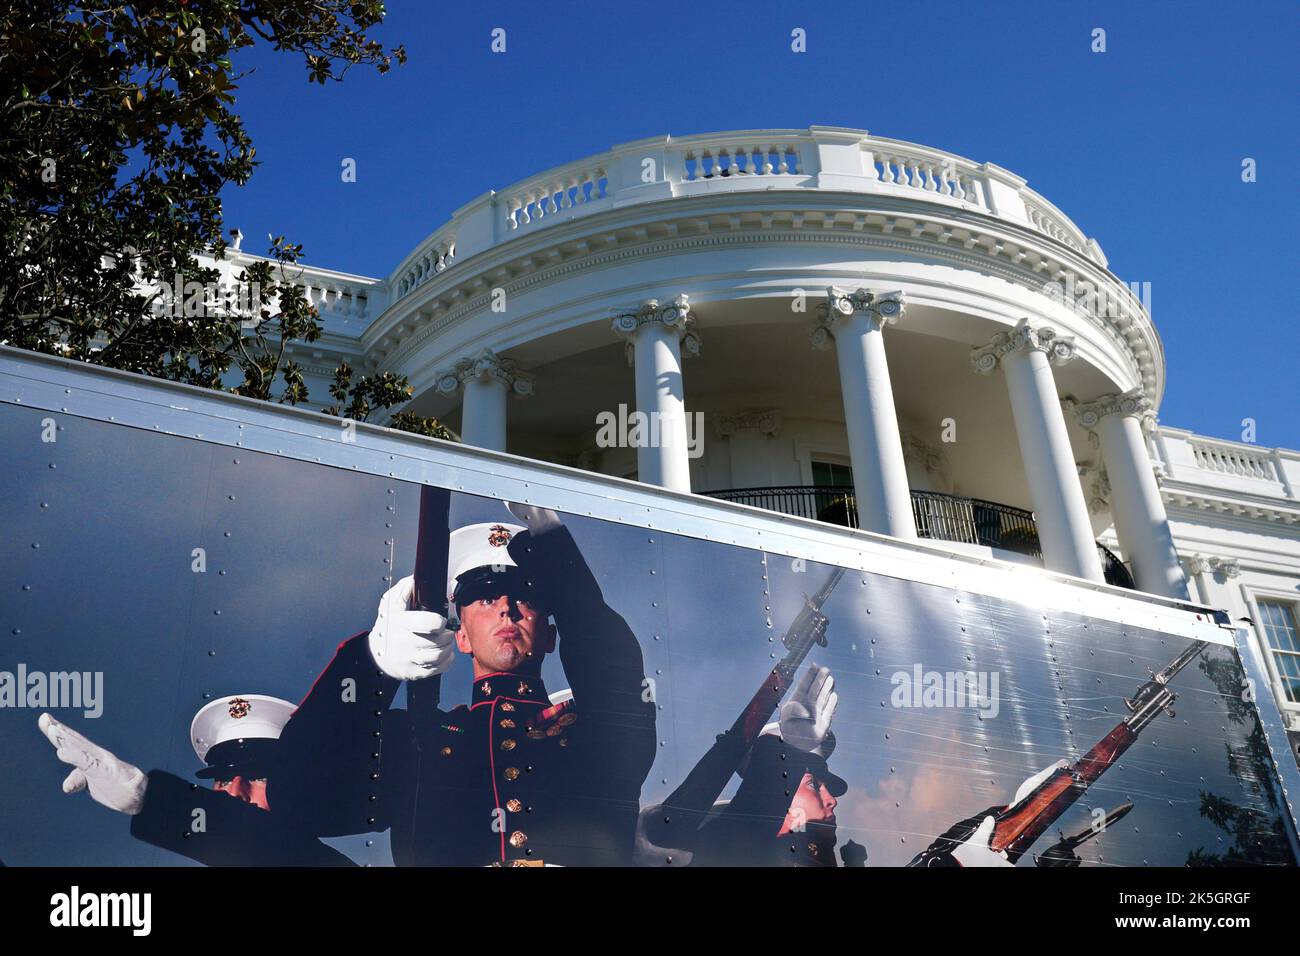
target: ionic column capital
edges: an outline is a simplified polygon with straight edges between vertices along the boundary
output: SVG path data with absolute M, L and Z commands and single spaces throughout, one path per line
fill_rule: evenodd
M 1090 430 L 1096 428 L 1104 417 L 1110 415 L 1117 415 L 1136 418 L 1147 432 L 1155 426 L 1154 406 L 1141 388 L 1121 394 L 1109 393 L 1089 402 L 1072 403 L 1072 407 L 1080 426 Z
M 1226 559 L 1217 557 L 1211 557 L 1208 563 L 1211 571 L 1217 575 L 1221 575 L 1226 579 L 1231 579 L 1239 577 L 1241 573 L 1239 560 L 1235 558 L 1230 558 Z
M 684 357 L 699 356 L 701 343 L 694 313 L 690 311 L 689 296 L 682 294 L 663 304 L 658 299 L 649 299 L 636 308 L 615 310 L 611 317 L 611 329 L 625 339 L 625 350 L 629 364 L 632 365 L 634 342 L 637 334 L 645 325 L 657 324 L 677 332 Z
M 838 323 L 856 314 L 865 314 L 877 330 L 897 321 L 905 312 L 905 300 L 903 291 L 879 292 L 863 288 L 851 291 L 832 286 L 827 289 L 827 301 L 818 306 L 818 324 L 811 335 L 812 347 L 818 350 L 828 350 L 835 337 L 835 328 Z
M 1215 578 L 1225 580 L 1239 577 L 1241 573 L 1239 560 L 1235 558 L 1223 558 L 1216 556 L 1207 557 L 1198 553 L 1183 558 L 1183 563 L 1187 572 L 1194 575 L 1210 572 Z
M 781 427 L 781 415 L 778 409 L 771 408 L 767 409 L 748 409 L 729 414 L 714 416 L 715 433 L 720 437 L 730 437 L 740 430 L 749 429 L 756 430 L 769 438 L 775 437 Z
M 454 394 L 467 383 L 473 381 L 489 382 L 496 381 L 506 386 L 507 390 L 521 397 L 533 395 L 535 376 L 518 368 L 513 360 L 501 357 L 485 347 L 473 356 L 460 359 L 453 367 L 438 376 L 436 387 L 439 392 L 445 394 Z
M 984 346 L 972 350 L 971 357 L 975 370 L 981 374 L 991 374 L 1006 355 L 1016 352 L 1029 351 L 1043 351 L 1053 365 L 1062 365 L 1072 359 L 1076 353 L 1074 337 L 1060 335 L 1055 328 L 1042 325 L 1032 326 L 1028 318 L 1023 318 L 1013 330 L 999 332 Z

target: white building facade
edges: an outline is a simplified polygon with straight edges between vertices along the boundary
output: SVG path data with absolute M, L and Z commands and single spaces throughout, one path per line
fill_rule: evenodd
M 1154 423 L 1166 380 L 1162 346 L 1143 296 L 1109 271 L 1102 247 L 1011 171 L 931 148 L 838 127 L 647 138 L 553 169 L 467 203 L 381 280 L 306 267 L 298 279 L 323 315 L 325 336 L 290 349 L 319 399 L 338 361 L 408 376 L 416 392 L 409 409 L 441 418 L 466 443 L 973 552 L 1210 604 L 1251 620 L 1272 669 L 1273 691 L 1294 730 L 1300 733 L 1300 453 L 1208 438 Z M 219 268 L 233 276 L 250 257 L 232 251 Z

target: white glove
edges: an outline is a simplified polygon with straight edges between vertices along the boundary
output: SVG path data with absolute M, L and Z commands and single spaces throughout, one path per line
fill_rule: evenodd
M 1066 760 L 1061 759 L 1028 778 L 1021 784 L 1008 807 L 1008 809 L 1014 808 L 1033 793 L 1037 788 L 1057 771 L 1070 765 Z
M 788 745 L 809 752 L 815 751 L 823 742 L 829 730 L 838 701 L 838 694 L 834 692 L 834 680 L 827 667 L 812 666 L 805 672 L 796 685 L 789 700 L 782 705 L 779 718 L 781 736 Z
M 538 536 L 556 528 L 562 527 L 562 523 L 557 513 L 553 510 L 525 504 L 506 502 L 506 507 L 515 518 L 524 524 L 533 536 Z
M 369 648 L 376 665 L 388 675 L 399 680 L 420 680 L 449 670 L 454 660 L 454 632 L 447 629 L 444 617 L 434 612 L 410 610 L 410 602 L 414 592 L 414 578 L 410 576 L 402 578 L 382 596 L 376 620 L 368 635 Z
M 993 851 L 990 846 L 996 823 L 995 817 L 989 814 L 965 842 L 957 846 L 952 852 L 953 858 L 964 867 L 1009 867 L 1014 865 L 1007 859 L 1005 851 Z
M 95 744 L 74 730 L 58 722 L 46 712 L 38 718 L 38 726 L 56 750 L 57 757 L 74 768 L 63 781 L 62 790 L 70 794 L 86 788 L 95 801 L 110 809 L 130 815 L 138 814 L 143 806 L 147 780 L 145 774 L 138 768 L 117 758 L 114 754 Z
M 996 821 L 991 815 L 984 818 L 980 825 L 967 840 L 952 851 L 952 856 L 963 866 L 1012 866 L 1005 851 L 993 851 L 990 846 Z M 1007 809 L 1012 810 L 1035 791 L 1042 783 L 1058 770 L 1068 766 L 1067 760 L 1059 760 L 1028 778 L 1021 784 Z

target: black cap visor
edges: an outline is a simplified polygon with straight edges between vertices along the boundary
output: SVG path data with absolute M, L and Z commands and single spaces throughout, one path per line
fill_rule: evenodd
M 452 599 L 452 607 L 457 609 L 480 599 L 496 599 L 504 595 L 514 599 L 526 601 L 538 608 L 544 607 L 545 603 L 539 590 L 528 580 L 520 569 L 514 566 L 482 566 L 465 571 L 457 579 Z

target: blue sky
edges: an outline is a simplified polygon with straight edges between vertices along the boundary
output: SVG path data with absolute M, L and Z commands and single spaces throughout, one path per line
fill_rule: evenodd
M 1160 420 L 1206 434 L 1240 439 L 1243 417 L 1256 420 L 1258 443 L 1298 448 L 1295 222 L 1300 218 L 1295 162 L 1300 153 L 1296 65 L 1300 39 L 1300 6 L 1286 0 L 1164 2 L 816 3 L 493 4 L 465 5 L 393 0 L 380 38 L 406 44 L 411 62 L 385 77 L 354 71 L 342 85 L 308 86 L 300 63 L 261 52 L 237 99 L 263 163 L 248 186 L 225 194 L 227 223 L 245 231 L 247 249 L 261 253 L 271 230 L 303 244 L 312 264 L 381 277 L 464 202 L 543 169 L 645 136 L 766 127 L 848 126 L 938 147 L 1015 170 L 1101 243 L 1115 272 L 1125 281 L 1151 282 L 1151 309 L 1167 350 L 1168 382 Z M 807 54 L 792 54 L 789 35 L 796 26 L 807 30 Z M 490 52 L 490 31 L 507 30 L 507 53 Z M 1257 182 L 1242 183 L 1240 165 L 1247 156 L 1257 162 Z M 357 160 L 357 182 L 340 181 L 344 157 Z M 1091 30 L 1106 29 L 1106 53 L 1091 52 Z

